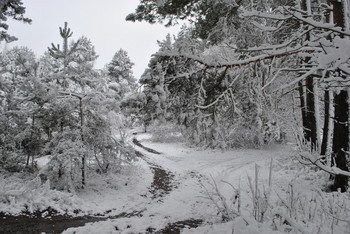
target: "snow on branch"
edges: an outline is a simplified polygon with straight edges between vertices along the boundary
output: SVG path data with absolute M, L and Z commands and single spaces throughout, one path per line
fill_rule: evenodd
M 254 10 L 251 11 L 243 10 L 243 13 L 241 13 L 242 18 L 243 17 L 256 17 L 269 19 L 278 20 L 287 20 L 293 17 L 290 15 L 287 16 L 282 14 L 272 14 L 258 11 Z
M 287 10 L 289 9 L 285 8 L 293 17 L 294 18 L 304 23 L 312 26 L 316 28 L 328 30 L 345 36 L 350 36 L 350 32 L 347 28 L 347 30 L 343 30 L 341 27 L 337 27 L 333 24 L 329 23 L 318 22 L 314 20 L 311 18 L 304 18 L 306 17 L 301 14 L 302 13 L 296 12 L 293 13 L 292 10 Z
M 307 30 L 306 30 L 294 36 L 289 40 L 283 43 L 275 45 L 263 46 L 257 47 L 253 47 L 243 50 L 238 50 L 241 52 L 255 52 L 269 50 L 278 50 L 284 48 L 285 48 L 294 42 L 302 38 L 309 33 L 310 33 L 311 29 Z
M 244 10 L 242 14 L 240 15 L 243 17 L 256 17 L 274 20 L 283 21 L 293 18 L 299 21 L 314 27 L 315 28 L 317 28 L 327 30 L 346 36 L 350 36 L 350 32 L 349 29 L 344 30 L 340 27 L 336 27 L 334 24 L 315 21 L 310 17 L 305 17 L 305 12 L 300 11 L 300 9 L 298 9 L 291 7 L 283 7 L 283 8 L 288 15 L 273 13 L 268 13 L 256 11 L 255 10 L 251 11 Z
M 217 100 L 215 100 L 209 104 L 205 106 L 197 105 L 195 106 L 201 109 L 206 109 L 214 105 L 220 101 L 223 97 L 229 93 L 233 92 L 232 91 L 232 87 L 235 82 L 239 79 L 242 73 L 240 73 L 240 74 L 236 76 L 225 91 L 220 95 L 215 99 Z M 202 89 L 204 89 L 203 86 Z
M 155 54 L 155 56 L 166 57 L 180 57 L 192 60 L 206 67 L 206 69 L 232 68 L 244 66 L 266 60 L 271 60 L 275 58 L 280 58 L 302 53 L 312 54 L 321 52 L 321 49 L 313 47 L 300 47 L 294 48 L 289 48 L 273 51 L 266 52 L 265 54 L 260 55 L 241 60 L 237 60 L 229 63 L 214 63 L 206 61 L 201 58 L 197 56 L 175 52 L 159 52 Z
M 279 28 L 278 27 L 266 26 L 262 25 L 259 23 L 255 21 L 253 21 L 252 24 L 259 29 L 265 31 L 275 31 Z
M 262 87 L 262 91 L 263 90 L 274 82 L 276 78 L 278 78 L 281 72 L 305 72 L 309 71 L 304 68 L 293 69 L 291 68 L 280 68 L 282 69 L 278 69 L 275 73 L 273 77 Z
M 59 94 L 66 96 L 71 96 L 75 97 L 79 99 L 83 99 L 85 97 L 81 95 L 76 93 L 69 92 L 63 91 L 59 91 Z
M 315 76 L 317 75 L 315 75 L 318 70 L 318 68 L 314 68 L 305 73 L 301 76 L 289 83 L 283 86 L 278 88 L 278 90 L 284 89 L 289 87 L 299 82 L 312 75 Z
M 311 163 L 324 171 L 333 175 L 343 175 L 349 177 L 350 177 L 350 172 L 342 170 L 337 167 L 334 166 L 332 167 L 324 165 L 320 160 L 322 158 L 318 158 L 308 152 L 301 152 L 300 155 L 306 162 Z
M 307 228 L 302 224 L 298 222 L 285 213 L 283 210 L 279 209 L 276 212 L 276 214 L 284 218 L 289 224 L 300 232 L 300 233 L 305 234 L 311 234 L 311 232 L 307 230 Z

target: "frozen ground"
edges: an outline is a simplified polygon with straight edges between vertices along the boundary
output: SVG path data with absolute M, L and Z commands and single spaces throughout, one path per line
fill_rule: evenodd
M 336 205 L 342 204 L 349 208 L 348 195 L 326 195 L 319 189 L 324 187 L 327 175 L 323 172 L 313 171 L 303 166 L 296 160 L 292 145 L 275 145 L 259 150 L 234 150 L 225 152 L 192 148 L 180 143 L 155 143 L 148 140 L 150 136 L 146 134 L 139 134 L 135 137 L 146 147 L 156 150 L 162 154 L 151 153 L 143 148 L 134 145 L 143 157 L 134 165 L 125 169 L 121 175 L 89 178 L 89 188 L 74 195 L 50 190 L 44 185 L 37 184 L 36 189 L 28 191 L 29 186 L 25 187 L 19 176 L 8 178 L 3 177 L 1 181 L 17 181 L 17 184 L 0 182 L 0 191 L 12 191 L 12 193 L 0 194 L 0 212 L 19 213 L 24 205 L 33 210 L 50 206 L 56 210 L 73 214 L 75 210 L 79 210 L 79 215 L 94 215 L 99 214 L 105 217 L 102 221 L 88 223 L 81 227 L 69 228 L 63 233 L 178 233 L 180 229 L 184 233 L 257 233 L 261 234 L 274 233 L 341 233 L 350 232 L 346 219 L 350 220 L 349 212 L 338 208 L 338 213 L 335 212 Z M 229 206 L 227 210 L 232 211 L 231 216 L 236 218 L 222 224 L 222 215 L 217 213 L 220 206 L 220 198 L 215 198 L 217 206 L 208 198 L 208 194 L 214 196 L 214 183 Z M 256 207 L 265 212 L 259 223 L 254 218 L 254 206 L 251 189 L 247 178 L 250 177 L 254 188 L 258 188 Z M 329 201 L 333 201 L 333 223 L 326 217 Z M 269 170 L 271 159 L 273 160 L 272 175 L 272 185 L 269 189 Z M 240 199 L 233 195 L 237 194 L 231 185 L 239 192 Z M 334 218 L 343 216 L 346 221 L 340 221 Z M 255 175 L 256 168 L 258 170 L 257 187 Z M 124 212 L 131 215 L 117 216 Z M 32 194 L 23 196 L 25 191 Z M 166 176 L 165 180 L 159 179 Z M 6 198 L 7 202 L 2 201 Z

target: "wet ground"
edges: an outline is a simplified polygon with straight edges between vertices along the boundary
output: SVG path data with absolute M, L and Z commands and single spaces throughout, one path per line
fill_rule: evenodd
M 45 217 L 41 217 L 39 214 L 33 215 L 29 215 L 11 216 L 0 213 L 0 234 L 22 234 L 24 233 L 29 234 L 34 234 L 49 233 L 58 234 L 69 228 L 83 226 L 87 223 L 102 221 L 109 219 L 116 219 L 125 217 L 129 217 L 142 216 L 141 212 L 136 211 L 131 213 L 122 213 L 116 216 L 110 217 L 87 216 L 75 217 L 70 216 L 66 215 L 54 215 Z
M 11 216 L 0 213 L 0 234 L 20 234 L 24 233 L 29 234 L 54 233 L 52 234 L 60 233 L 69 228 L 83 226 L 87 223 L 129 217 L 142 217 L 143 211 L 136 211 L 129 213 L 124 212 L 115 216 L 108 216 L 108 211 L 103 214 L 98 214 L 95 216 L 86 216 L 74 217 L 66 215 L 59 215 L 53 210 L 50 209 L 38 212 L 31 214 L 24 212 L 24 214 L 19 216 Z M 177 187 L 177 183 L 175 180 L 175 175 L 170 171 L 164 169 L 158 165 L 149 161 L 141 152 L 136 151 L 136 155 L 144 160 L 148 163 L 154 174 L 152 183 L 148 191 L 152 194 L 152 199 L 156 199 L 159 201 Z M 144 233 L 180 233 L 183 228 L 192 228 L 197 227 L 204 221 L 197 219 L 190 219 L 167 224 L 169 225 L 160 230 L 157 230 L 150 228 L 144 231 Z M 151 153 L 156 154 L 161 154 L 158 152 L 144 146 L 134 137 L 133 143 Z M 115 227 L 117 232 L 119 227 Z

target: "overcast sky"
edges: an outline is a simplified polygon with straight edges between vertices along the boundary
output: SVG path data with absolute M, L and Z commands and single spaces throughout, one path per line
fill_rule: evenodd
M 11 35 L 18 37 L 18 41 L 9 44 L 10 48 L 16 45 L 26 46 L 33 50 L 39 58 L 46 50 L 51 43 L 62 43 L 59 34 L 59 27 L 64 25 L 64 22 L 68 22 L 68 25 L 73 32 L 73 39 L 77 39 L 83 35 L 89 38 L 92 42 L 99 57 L 97 61 L 96 67 L 101 68 L 111 60 L 115 52 L 121 48 L 127 51 L 131 60 L 135 63 L 134 70 L 134 76 L 138 79 L 147 66 L 150 56 L 158 50 L 156 40 L 163 40 L 168 33 L 175 34 L 179 31 L 179 26 L 175 28 L 167 28 L 159 24 L 153 25 L 143 22 L 126 22 L 125 17 L 130 13 L 134 12 L 140 0 L 23 0 L 26 11 L 25 15 L 33 20 L 32 25 L 11 21 L 8 22 L 10 27 L 8 31 Z

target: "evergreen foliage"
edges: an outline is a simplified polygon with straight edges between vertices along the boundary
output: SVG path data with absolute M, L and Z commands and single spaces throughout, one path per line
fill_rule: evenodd
M 107 66 L 107 73 L 109 77 L 108 82 L 108 87 L 116 93 L 116 98 L 120 100 L 124 98 L 127 94 L 135 90 L 137 86 L 136 81 L 132 73 L 132 68 L 134 64 L 131 61 L 126 51 L 121 49 L 115 53 L 111 62 Z
M 245 2 L 241 1 L 179 1 L 169 0 L 159 1 L 148 0 L 141 1 L 137 9 L 126 18 L 132 21 L 164 22 L 170 26 L 178 19 L 189 19 L 192 23 L 192 28 L 186 29 L 176 38 L 174 43 L 165 42 L 151 62 L 147 73 L 162 71 L 162 77 L 152 76 L 145 80 L 148 87 L 163 79 L 167 105 L 164 112 L 171 111 L 172 117 L 181 116 L 179 123 L 189 129 L 191 139 L 200 144 L 212 147 L 258 146 L 275 140 L 280 141 L 284 135 L 283 127 L 291 126 L 290 121 L 303 128 L 303 132 L 299 133 L 292 128 L 299 140 L 301 150 L 317 152 L 321 143 L 321 121 L 324 121 L 324 142 L 323 149 L 330 148 L 331 142 L 328 138 L 328 128 L 331 124 L 329 111 L 325 111 L 325 116 L 320 116 L 319 97 L 324 93 L 327 100 L 327 92 L 334 92 L 335 109 L 333 139 L 333 155 L 337 167 L 344 171 L 335 176 L 334 189 L 346 190 L 348 178 L 344 173 L 349 170 L 348 160 L 345 154 L 349 146 L 348 125 L 347 79 L 349 75 L 349 56 L 344 53 L 349 42 L 349 18 L 347 1 L 318 1 L 308 0 L 298 1 L 270 0 Z M 294 106 L 301 105 L 301 115 L 295 117 L 295 110 L 291 108 L 289 118 L 285 119 L 286 113 L 282 103 Z M 178 100 L 184 96 L 184 91 L 188 95 L 184 105 Z M 183 85 L 190 84 L 191 88 L 187 90 L 179 87 L 179 83 Z M 298 90 L 299 98 L 295 98 L 294 89 Z M 179 104 L 191 108 L 179 109 Z M 187 39 L 182 41 L 185 30 Z M 335 53 L 341 47 L 342 52 Z
M 5 23 L 8 19 L 9 18 L 26 23 L 31 23 L 32 20 L 24 16 L 25 12 L 25 7 L 21 6 L 23 5 L 22 0 L 2 0 L 0 3 L 0 30 L 1 28 L 0 35 L 0 42 L 4 41 L 8 43 L 17 40 L 17 38 L 8 34 L 7 31 L 9 27 L 10 26 L 6 23 Z
M 59 29 L 63 41 L 62 45 L 52 45 L 44 55 L 38 61 L 32 51 L 25 47 L 16 47 L 0 54 L 1 59 L 0 108 L 1 124 L 0 147 L 1 154 L 0 167 L 10 170 L 21 170 L 25 167 L 35 171 L 35 164 L 36 158 L 44 156 L 51 158 L 48 166 L 39 171 L 41 178 L 49 179 L 53 188 L 71 191 L 83 187 L 87 186 L 90 174 L 99 173 L 118 172 L 122 166 L 127 164 L 134 160 L 135 156 L 133 149 L 127 145 L 122 134 L 116 134 L 115 128 L 123 126 L 123 118 L 115 119 L 119 110 L 117 100 L 109 94 L 109 89 L 104 88 L 109 80 L 100 72 L 94 69 L 94 63 L 97 57 L 94 47 L 88 38 L 82 37 L 75 42 L 71 41 L 72 33 L 66 22 L 64 27 Z

